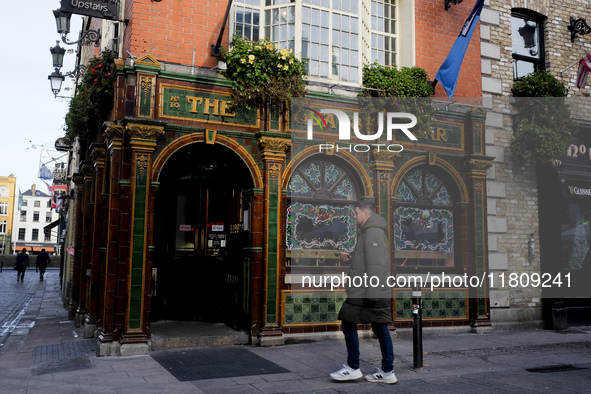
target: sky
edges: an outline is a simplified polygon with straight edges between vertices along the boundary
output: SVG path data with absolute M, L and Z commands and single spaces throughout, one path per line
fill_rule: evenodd
M 68 110 L 69 100 L 54 98 L 48 78 L 53 71 L 52 61 L 49 48 L 55 46 L 56 40 L 60 40 L 60 45 L 67 49 L 73 49 L 73 53 L 65 55 L 62 74 L 73 70 L 75 62 L 75 53 L 77 45 L 67 45 L 62 42 L 56 30 L 55 18 L 52 11 L 60 7 L 59 0 L 32 0 L 26 3 L 13 1 L 5 2 L 2 8 L 4 17 L 0 29 L 2 39 L 0 50 L 3 55 L 0 64 L 0 86 L 2 90 L 0 97 L 0 113 L 2 121 L 0 125 L 0 176 L 8 176 L 13 173 L 17 180 L 17 188 L 24 192 L 30 188 L 33 183 L 37 184 L 37 189 L 49 194 L 46 186 L 38 177 L 40 160 L 43 156 L 43 162 L 51 161 L 52 157 L 60 157 L 64 153 L 53 150 L 56 139 L 64 136 L 65 115 Z M 76 41 L 81 27 L 82 16 L 73 15 L 71 21 L 71 31 L 67 38 L 71 41 Z M 70 96 L 72 91 L 65 91 L 64 87 L 71 87 L 70 77 L 66 79 L 58 96 Z

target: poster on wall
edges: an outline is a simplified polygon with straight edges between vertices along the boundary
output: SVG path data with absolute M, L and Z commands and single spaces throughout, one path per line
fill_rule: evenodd
M 68 185 L 52 185 L 52 193 L 51 208 L 56 209 L 61 209 L 65 206 L 68 193 Z

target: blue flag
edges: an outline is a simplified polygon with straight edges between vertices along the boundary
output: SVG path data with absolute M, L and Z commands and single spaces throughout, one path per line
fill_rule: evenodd
M 460 33 L 443 64 L 441 66 L 435 77 L 444 88 L 451 102 L 454 94 L 459 75 L 459 71 L 469 44 L 474 30 L 479 18 L 484 4 L 484 0 L 477 0 L 471 13 L 467 19 Z
M 41 164 L 41 166 L 39 172 L 39 178 L 43 180 L 44 179 L 53 179 L 53 175 L 51 171 L 45 164 Z

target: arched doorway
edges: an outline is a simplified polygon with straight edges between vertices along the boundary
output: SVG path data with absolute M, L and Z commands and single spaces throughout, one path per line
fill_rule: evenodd
M 238 155 L 229 148 L 217 144 L 192 143 L 178 150 L 168 158 L 159 176 L 160 185 L 156 196 L 155 211 L 154 291 L 152 301 L 152 321 L 163 320 L 177 320 L 223 322 L 233 328 L 245 328 L 249 321 L 249 272 L 242 251 L 249 241 L 248 217 L 250 196 L 253 185 L 251 176 L 245 164 Z

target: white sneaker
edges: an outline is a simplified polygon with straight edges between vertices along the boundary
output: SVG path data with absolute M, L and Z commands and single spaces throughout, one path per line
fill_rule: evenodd
M 380 369 L 375 373 L 370 375 L 366 375 L 365 378 L 367 381 L 372 382 L 392 384 L 395 384 L 397 381 L 396 375 L 395 375 L 394 371 L 388 372 L 384 372 Z
M 360 378 L 363 376 L 360 369 L 354 369 L 350 368 L 347 364 L 344 364 L 342 369 L 339 370 L 330 374 L 330 377 L 335 380 L 340 381 L 352 380 Z

